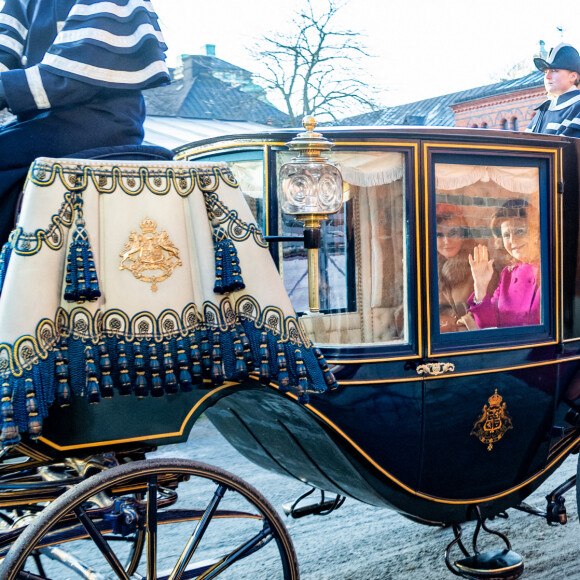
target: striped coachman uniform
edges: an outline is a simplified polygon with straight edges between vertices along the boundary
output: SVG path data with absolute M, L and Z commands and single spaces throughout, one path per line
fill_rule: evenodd
M 157 16 L 149 0 L 4 0 L 0 0 L 0 79 L 10 111 L 18 118 L 0 129 L 0 243 L 6 240 L 13 223 L 13 216 L 19 186 L 31 162 L 39 156 L 63 157 L 87 149 L 106 146 L 137 145 L 142 142 L 145 108 L 141 90 L 168 83 L 169 76 L 164 53 L 167 48 L 159 28 Z
M 545 73 L 545 82 L 546 88 L 549 92 L 553 91 L 555 94 L 539 106 L 536 114 L 526 131 L 531 132 L 580 137 L 580 91 L 577 86 L 580 78 L 580 55 L 574 47 L 566 43 L 562 43 L 551 49 L 547 58 L 538 57 L 534 58 L 534 63 L 537 68 Z M 575 73 L 579 76 L 572 77 L 568 74 L 555 79 L 552 75 L 562 73 Z
M 532 120 L 526 131 L 530 132 L 580 137 L 580 90 L 575 89 L 561 95 L 554 99 L 547 100 L 538 107 L 536 116 Z

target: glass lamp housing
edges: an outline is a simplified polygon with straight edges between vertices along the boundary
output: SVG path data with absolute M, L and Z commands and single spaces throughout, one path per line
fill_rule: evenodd
M 313 131 L 316 125 L 315 117 L 307 116 L 303 121 L 305 131 L 286 144 L 291 151 L 296 151 L 300 154 L 281 167 L 279 177 L 281 188 L 281 207 L 283 212 L 296 218 L 304 223 L 304 243 L 308 253 L 309 309 L 310 313 L 319 313 L 320 309 L 318 271 L 318 248 L 320 240 L 320 228 L 321 222 L 328 219 L 330 215 L 340 210 L 343 198 L 342 177 L 338 169 L 322 156 L 320 152 L 329 150 L 334 145 L 320 134 Z
M 343 197 L 342 178 L 339 170 L 325 159 L 315 161 L 304 161 L 299 158 L 294 158 L 291 162 L 284 164 L 280 170 L 280 176 L 282 195 L 282 210 L 286 213 L 292 215 L 310 215 L 327 216 L 336 212 L 340 209 Z

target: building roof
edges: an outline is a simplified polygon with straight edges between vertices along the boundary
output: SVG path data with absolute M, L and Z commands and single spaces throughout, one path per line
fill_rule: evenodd
M 271 130 L 272 126 L 247 122 L 224 121 L 192 119 L 172 117 L 147 116 L 144 125 L 145 134 L 144 143 L 164 147 L 168 149 L 173 149 L 195 141 L 226 135 L 247 134 Z
M 225 83 L 202 71 L 198 71 L 192 78 L 185 78 L 173 81 L 170 85 L 155 88 L 144 92 L 148 115 L 170 117 L 182 117 L 196 119 L 209 119 L 225 121 L 246 121 L 268 125 L 283 126 L 288 123 L 288 116 L 274 107 L 243 91 L 238 87 Z
M 439 126 L 454 126 L 455 120 L 451 105 L 519 91 L 537 87 L 543 86 L 543 73 L 538 71 L 517 79 L 512 79 L 444 95 L 367 113 L 341 120 L 337 125 L 416 125 Z
M 227 71 L 230 72 L 234 72 L 242 76 L 247 76 L 251 77 L 252 73 L 247 70 L 232 64 L 217 57 L 212 55 L 184 55 L 183 57 L 184 65 L 196 69 L 200 68 L 213 71 L 223 72 Z
M 457 93 L 458 97 L 454 104 L 466 102 L 514 92 L 531 88 L 544 87 L 543 78 L 544 80 L 544 72 L 537 71 L 522 77 L 515 79 L 511 79 Z

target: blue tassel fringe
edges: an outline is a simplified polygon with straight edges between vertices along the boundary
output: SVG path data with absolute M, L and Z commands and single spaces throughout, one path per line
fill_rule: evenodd
M 236 247 L 223 228 L 214 223 L 213 237 L 215 256 L 215 264 L 216 276 L 214 292 L 218 294 L 223 294 L 234 291 L 240 290 L 245 288 Z
M 69 405 L 73 396 L 85 396 L 88 403 L 98 403 L 100 399 L 120 395 L 142 397 L 161 397 L 179 391 L 190 391 L 204 383 L 207 387 L 222 385 L 226 380 L 244 382 L 253 371 L 263 385 L 277 385 L 281 393 L 290 391 L 296 394 L 300 403 L 307 404 L 311 394 L 335 387 L 336 381 L 319 349 L 284 341 L 270 330 L 257 329 L 253 321 L 240 319 L 226 330 L 208 326 L 195 330 L 189 336 L 167 339 L 162 344 L 150 339 L 127 342 L 118 336 L 103 337 L 97 344 L 77 338 L 73 335 L 61 337 L 48 357 L 24 372 L 19 378 L 7 374 L 2 386 L 2 399 L 0 405 L 0 444 L 7 447 L 18 442 L 20 433 L 27 432 L 33 440 L 41 435 L 43 422 L 53 401 L 61 406 Z
M 2 386 L 2 396 L 0 410 L 3 422 L 2 429 L 0 433 L 0 440 L 3 447 L 13 445 L 20 441 L 18 426 L 14 421 L 13 398 L 13 389 L 7 377 L 5 377 Z
M 67 262 L 66 287 L 64 297 L 69 302 L 76 302 L 93 301 L 101 296 L 97 276 L 93 255 L 85 226 L 84 220 L 78 218 L 77 225 L 69 250 Z
M 11 240 L 12 235 L 9 240 L 4 244 L 0 253 L 0 294 L 1 294 L 4 284 L 9 263 L 12 255 L 13 245 Z

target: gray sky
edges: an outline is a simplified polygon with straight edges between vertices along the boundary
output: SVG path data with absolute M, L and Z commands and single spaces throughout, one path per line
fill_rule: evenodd
M 366 67 L 372 75 L 375 84 L 385 89 L 379 100 L 385 106 L 403 103 L 457 91 L 493 82 L 512 65 L 532 57 L 539 47 L 538 40 L 545 40 L 547 49 L 563 41 L 580 46 L 580 0 L 392 0 L 351 0 L 339 13 L 340 27 L 366 34 L 365 43 L 374 58 L 369 60 Z M 257 67 L 246 51 L 260 36 L 276 30 L 289 30 L 289 23 L 303 0 L 153 0 L 170 50 L 168 63 L 175 66 L 179 53 L 201 54 L 204 44 L 215 44 L 217 57 L 256 73 Z M 325 0 L 314 0 L 315 5 L 326 5 Z

